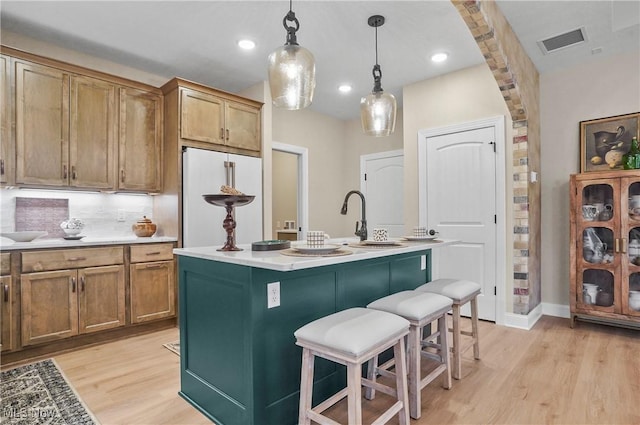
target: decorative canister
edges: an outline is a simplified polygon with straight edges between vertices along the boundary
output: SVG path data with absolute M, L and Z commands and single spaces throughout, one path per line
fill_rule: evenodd
M 153 222 L 144 215 L 143 218 L 132 225 L 132 229 L 137 237 L 149 237 L 153 235 L 156 231 L 157 227 Z
M 62 222 L 60 226 L 63 230 L 67 236 L 73 236 L 77 235 L 81 232 L 84 227 L 84 223 L 80 219 L 74 218 L 70 218 Z

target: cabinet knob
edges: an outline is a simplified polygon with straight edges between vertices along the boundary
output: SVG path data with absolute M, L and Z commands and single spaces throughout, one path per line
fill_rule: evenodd
M 65 165 L 67 164 L 63 165 L 63 179 L 67 179 L 68 178 L 68 174 L 67 165 Z
M 80 291 L 83 292 L 85 291 L 85 276 L 81 276 L 80 282 L 81 284 L 80 289 L 81 287 Z
M 220 128 L 220 139 L 224 140 L 225 136 L 224 135 L 224 128 Z
M 76 168 L 77 167 L 73 166 L 71 168 L 71 176 L 72 180 L 76 180 L 77 178 Z
M 121 169 L 120 176 L 121 174 L 120 178 L 121 182 L 125 183 L 125 176 L 126 174 L 124 169 Z
M 7 284 L 5 284 L 3 288 L 3 294 L 4 302 L 8 302 L 9 300 L 9 285 Z
M 230 137 L 230 133 L 229 129 L 226 129 L 226 139 L 228 142 Z
M 76 291 L 76 279 L 77 278 L 73 277 L 71 279 L 72 288 L 72 292 L 75 293 Z
M 4 175 L 5 173 L 5 164 L 4 159 L 0 159 L 0 175 Z

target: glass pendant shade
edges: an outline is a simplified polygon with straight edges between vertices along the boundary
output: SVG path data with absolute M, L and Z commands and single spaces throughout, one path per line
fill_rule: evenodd
M 374 81 L 374 86 L 372 92 L 361 99 L 360 107 L 361 113 L 361 123 L 363 131 L 367 136 L 381 137 L 388 136 L 394 132 L 395 127 L 397 106 L 395 97 L 391 94 L 383 91 L 381 83 L 382 77 L 382 71 L 378 61 L 377 36 L 377 28 L 384 24 L 385 20 L 383 16 L 379 15 L 373 15 L 368 20 L 368 24 L 376 29 L 376 46 L 375 50 L 376 54 L 376 63 L 373 68 L 372 73 Z
M 383 92 L 375 92 L 375 91 L 361 99 L 361 122 L 363 131 L 366 135 L 378 137 L 389 136 L 395 130 L 396 114 L 396 99 L 392 94 Z
M 305 48 L 296 44 L 286 44 L 269 55 L 268 62 L 268 72 L 272 101 L 275 107 L 291 110 L 301 109 L 310 105 L 312 101 L 315 87 L 315 62 L 313 54 Z

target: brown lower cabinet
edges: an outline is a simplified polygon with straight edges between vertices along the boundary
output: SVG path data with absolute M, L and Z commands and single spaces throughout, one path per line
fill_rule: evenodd
M 13 310 L 14 293 L 13 280 L 11 276 L 11 270 L 10 253 L 2 253 L 0 256 L 0 329 L 0 347 L 1 351 L 6 351 L 14 348 L 15 334 L 15 324 Z
M 72 270 L 64 270 L 23 274 L 21 278 L 22 344 L 24 346 L 117 327 L 125 325 L 125 281 L 123 264 Z
M 1 254 L 0 301 L 1 330 L 0 337 L 4 359 L 14 361 L 135 333 L 145 329 L 153 329 L 175 324 L 176 308 L 176 281 L 172 242 L 19 251 Z
M 131 246 L 130 285 L 131 309 L 131 323 L 138 323 L 175 316 L 175 274 L 172 250 L 172 244 L 146 244 L 137 246 Z

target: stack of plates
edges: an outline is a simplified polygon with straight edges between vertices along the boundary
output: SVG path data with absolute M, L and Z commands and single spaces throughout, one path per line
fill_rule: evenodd
M 389 239 L 385 241 L 376 241 L 367 239 L 361 242 L 362 245 L 383 246 L 388 246 L 401 245 L 397 240 Z
M 341 248 L 341 245 L 328 244 L 318 247 L 313 247 L 306 244 L 292 244 L 291 248 L 303 254 L 320 255 L 324 255 L 332 253 L 336 251 Z
M 404 236 L 403 238 L 409 241 L 428 241 L 435 240 L 438 236 L 439 235 L 435 235 L 431 236 Z

